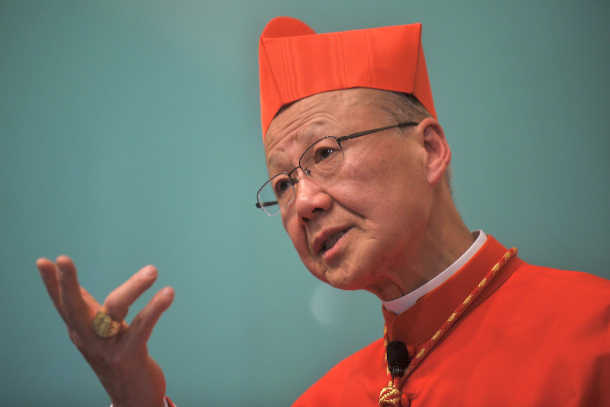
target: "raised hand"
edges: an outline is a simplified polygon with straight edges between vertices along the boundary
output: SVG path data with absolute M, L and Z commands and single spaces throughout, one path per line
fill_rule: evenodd
M 157 277 L 157 269 L 153 266 L 146 266 L 133 275 L 123 284 L 110 293 L 104 302 L 103 307 L 78 283 L 77 272 L 72 260 L 66 256 L 59 256 L 55 263 L 45 258 L 38 259 L 36 263 L 51 300 L 65 323 L 71 340 L 85 358 L 96 374 L 109 395 L 115 407 L 162 407 L 165 393 L 165 380 L 162 370 L 149 355 L 146 344 L 159 317 L 172 303 L 175 293 L 171 287 L 162 288 L 137 315 L 129 326 L 124 321 L 130 305 L 153 284 Z M 94 332 L 93 323 L 96 314 L 101 308 L 115 321 L 120 321 L 121 326 L 117 334 L 108 338 L 102 338 Z

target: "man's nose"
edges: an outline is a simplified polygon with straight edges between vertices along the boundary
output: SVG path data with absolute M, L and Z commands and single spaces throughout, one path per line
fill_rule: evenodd
M 321 187 L 317 181 L 303 174 L 302 175 L 294 186 L 295 200 L 295 209 L 299 218 L 305 222 L 313 219 L 323 212 L 329 210 L 332 203 L 332 199 L 325 189 Z

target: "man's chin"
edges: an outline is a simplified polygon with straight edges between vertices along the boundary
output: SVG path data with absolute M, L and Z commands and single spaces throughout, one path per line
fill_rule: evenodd
M 357 275 L 354 271 L 341 268 L 329 268 L 324 271 L 323 276 L 320 280 L 333 287 L 338 289 L 351 291 L 365 288 L 361 283 Z

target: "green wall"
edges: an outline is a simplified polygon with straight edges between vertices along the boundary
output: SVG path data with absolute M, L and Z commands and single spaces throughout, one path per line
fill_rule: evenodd
M 33 262 L 40 256 L 72 255 L 79 269 L 81 282 L 99 299 L 143 265 L 154 263 L 161 273 L 156 286 L 173 285 L 176 301 L 157 326 L 148 348 L 167 373 L 168 391 L 181 406 L 286 406 L 336 362 L 382 334 L 379 300 L 366 293 L 343 293 L 323 286 L 302 267 L 278 220 L 257 213 L 253 205 L 257 187 L 266 177 L 260 139 L 257 73 L 257 37 L 268 19 L 279 14 L 301 18 L 320 32 L 420 22 L 424 24 L 424 42 L 437 110 L 453 150 L 454 191 L 458 205 L 471 229 L 482 228 L 506 244 L 518 246 L 522 257 L 530 262 L 610 277 L 609 111 L 610 9 L 608 1 L 481 1 L 477 2 L 384 0 L 185 1 L 0 1 L 0 233 L 2 334 L 0 340 L 3 377 L 0 398 L 7 405 L 107 406 L 103 389 L 71 343 L 42 286 Z M 133 307 L 139 309 L 150 294 Z

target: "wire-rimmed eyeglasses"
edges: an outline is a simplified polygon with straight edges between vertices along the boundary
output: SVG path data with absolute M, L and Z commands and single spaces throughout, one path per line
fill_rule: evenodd
M 299 168 L 303 174 L 312 178 L 317 181 L 328 180 L 336 174 L 343 163 L 344 155 L 342 145 L 344 141 L 394 128 L 402 128 L 419 124 L 418 122 L 406 121 L 397 124 L 354 133 L 341 137 L 327 136 L 319 139 L 306 148 L 299 160 L 298 165 L 289 171 L 278 173 L 264 183 L 257 192 L 257 198 L 256 207 L 263 210 L 267 215 L 272 216 L 280 212 L 280 208 L 291 204 L 294 199 L 295 193 L 294 185 L 300 180 L 295 176 Z

